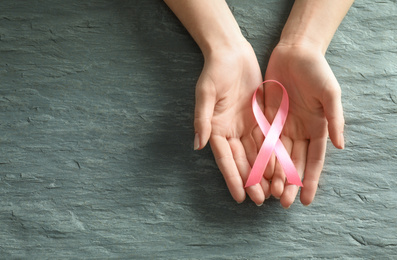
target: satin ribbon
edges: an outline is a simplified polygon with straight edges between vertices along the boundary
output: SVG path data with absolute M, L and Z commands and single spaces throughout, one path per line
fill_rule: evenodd
M 280 87 L 282 88 L 283 94 L 280 106 L 271 126 L 267 120 L 257 102 L 256 95 L 260 85 L 253 95 L 252 100 L 252 107 L 255 118 L 261 130 L 265 137 L 265 139 L 255 161 L 245 186 L 248 187 L 256 184 L 260 182 L 271 156 L 274 151 L 277 158 L 283 169 L 289 184 L 293 184 L 299 186 L 303 186 L 298 173 L 287 151 L 279 138 L 285 123 L 287 117 L 289 106 L 289 101 L 287 92 L 282 84 L 275 80 L 266 80 L 261 85 L 270 82 L 276 83 Z

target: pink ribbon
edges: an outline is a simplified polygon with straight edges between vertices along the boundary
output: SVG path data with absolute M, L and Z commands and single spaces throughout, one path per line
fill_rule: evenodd
M 280 106 L 271 126 L 267 120 L 257 102 L 256 98 L 256 94 L 260 86 L 258 87 L 253 96 L 252 103 L 253 113 L 260 128 L 265 137 L 265 139 L 257 156 L 245 186 L 248 187 L 256 184 L 260 182 L 262 178 L 267 165 L 270 159 L 272 152 L 274 151 L 278 160 L 282 167 L 286 176 L 288 183 L 303 187 L 298 173 L 287 151 L 279 138 L 285 123 L 287 117 L 289 106 L 289 101 L 287 92 L 282 84 L 275 80 L 266 80 L 260 85 L 270 82 L 276 83 L 282 88 L 283 94 Z

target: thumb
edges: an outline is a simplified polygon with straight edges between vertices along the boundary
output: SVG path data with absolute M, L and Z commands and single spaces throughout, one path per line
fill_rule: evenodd
M 196 99 L 195 112 L 194 123 L 195 133 L 194 146 L 194 150 L 199 150 L 205 147 L 210 137 L 212 128 L 211 127 L 211 123 L 214 109 L 216 100 L 216 93 L 215 89 L 209 86 L 205 85 L 197 85 L 196 90 Z
M 327 87 L 323 94 L 323 100 L 322 102 L 326 118 L 328 122 L 328 128 L 329 136 L 332 142 L 335 147 L 340 149 L 344 149 L 344 138 L 343 134 L 345 121 L 344 119 L 341 98 L 341 90 L 336 78 L 332 77 L 334 78 L 330 81 L 331 85 Z

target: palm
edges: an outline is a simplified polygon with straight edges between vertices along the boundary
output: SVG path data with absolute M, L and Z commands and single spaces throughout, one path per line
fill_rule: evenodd
M 196 108 L 195 129 L 205 128 L 205 121 L 210 121 L 207 127 L 210 127 L 209 136 L 211 147 L 220 170 L 234 199 L 239 202 L 244 201 L 246 192 L 257 205 L 262 204 L 266 196 L 270 195 L 269 184 L 263 179 L 263 183 L 244 189 L 244 183 L 248 176 L 252 165 L 256 157 L 260 140 L 254 138 L 255 132 L 259 131 L 251 109 L 251 98 L 253 93 L 262 80 L 260 68 L 251 46 L 247 46 L 241 55 L 222 55 L 206 60 L 203 71 L 197 84 L 196 93 Z
M 312 201 L 316 191 L 319 177 L 323 166 L 326 144 L 328 133 L 327 127 L 330 120 L 331 126 L 330 131 L 335 132 L 335 114 L 341 114 L 340 95 L 340 88 L 327 62 L 321 53 L 301 49 L 292 53 L 286 48 L 278 45 L 271 56 L 266 74 L 266 79 L 275 79 L 281 82 L 287 90 L 290 101 L 289 114 L 282 133 L 281 138 L 295 165 L 301 176 L 305 175 L 303 182 L 304 186 L 301 193 L 301 202 L 307 205 Z M 272 194 L 277 197 L 281 197 L 281 203 L 286 207 L 290 206 L 297 195 L 298 187 L 284 184 L 284 174 L 280 165 L 273 163 L 272 168 L 267 170 L 266 177 L 272 179 Z M 279 107 L 276 96 L 280 95 L 275 88 L 265 88 L 265 113 L 268 118 L 272 118 Z M 331 139 L 336 140 L 334 134 Z

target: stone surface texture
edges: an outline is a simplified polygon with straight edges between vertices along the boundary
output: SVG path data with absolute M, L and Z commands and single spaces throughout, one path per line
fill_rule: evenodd
M 183 27 L 162 1 L 114 0 L 63 1 L 59 0 L 1 0 L 0 8 L 0 259 L 124 258 L 129 259 L 272 259 L 279 258 L 320 259 L 397 259 L 397 152 L 397 4 L 395 0 L 376 1 L 368 0 L 356 1 L 338 30 L 329 48 L 326 57 L 341 85 L 346 123 L 346 149 L 340 152 L 329 143 L 326 160 L 317 195 L 312 205 L 304 208 L 297 199 L 290 209 L 284 210 L 276 199 L 270 199 L 260 208 L 249 200 L 239 205 L 233 201 L 216 166 L 209 148 L 199 152 L 193 151 L 193 135 L 194 86 L 203 65 L 203 59 L 199 49 Z M 292 1 L 229 0 L 229 4 L 244 34 L 254 47 L 263 71 L 291 8 Z

